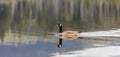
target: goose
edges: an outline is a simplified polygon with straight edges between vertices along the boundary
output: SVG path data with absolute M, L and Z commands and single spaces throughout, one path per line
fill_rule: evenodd
M 82 38 L 77 35 L 82 32 L 76 31 L 63 31 L 62 28 L 62 24 L 58 24 L 59 29 L 58 38 L 59 36 L 59 41 L 58 48 L 61 48 L 62 46 L 62 39 L 71 40 L 77 39 L 80 38 Z

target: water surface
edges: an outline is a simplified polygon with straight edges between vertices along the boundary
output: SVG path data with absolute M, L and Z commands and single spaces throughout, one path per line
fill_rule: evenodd
M 120 36 L 119 37 L 120 33 L 120 5 L 119 0 L 104 0 L 106 1 L 100 0 L 54 0 L 8 0 L 0 0 L 0 57 L 54 57 L 52 56 L 57 57 L 61 56 L 66 57 L 64 56 L 68 53 L 74 56 L 77 56 L 78 53 L 82 51 L 87 51 L 91 48 L 98 48 L 98 49 L 102 47 L 109 48 L 108 46 L 112 47 L 119 46 L 116 48 L 119 48 Z M 62 23 L 63 25 L 63 30 L 70 30 L 81 31 L 82 33 L 83 39 L 71 40 L 63 40 L 63 47 L 61 48 L 57 48 L 58 41 L 58 37 L 54 36 L 58 33 L 58 29 L 57 25 L 58 23 Z M 119 55 L 116 54 L 114 55 L 119 57 Z M 82 53 L 79 53 L 81 54 L 79 57 L 82 55 Z M 88 57 L 90 56 L 89 54 Z

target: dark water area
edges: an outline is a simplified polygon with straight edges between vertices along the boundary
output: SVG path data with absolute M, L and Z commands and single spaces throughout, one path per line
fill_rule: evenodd
M 116 41 L 110 40 L 92 39 L 86 38 L 75 40 L 63 40 L 63 47 L 61 48 L 57 48 L 58 40 L 58 38 L 54 35 L 58 33 L 58 28 L 57 24 L 59 23 L 63 24 L 63 30 L 72 30 L 85 32 L 100 31 L 104 31 L 113 30 L 120 29 L 120 1 L 118 0 L 89 0 L 91 1 L 87 0 L 8 0 L 0 0 L 0 57 L 52 57 L 51 53 L 52 54 L 58 52 L 61 54 L 64 52 L 66 52 L 78 50 L 82 50 L 86 48 L 92 48 L 102 46 L 119 46 L 119 39 Z

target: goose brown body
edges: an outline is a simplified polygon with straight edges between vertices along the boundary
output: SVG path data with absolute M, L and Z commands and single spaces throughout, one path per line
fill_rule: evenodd
M 64 39 L 68 40 L 72 40 L 80 38 L 82 38 L 77 35 L 81 32 L 75 31 L 63 31 L 62 28 L 62 24 L 58 24 L 59 29 L 58 38 L 59 36 L 59 41 L 58 48 L 61 48 L 62 46 L 62 40 Z
M 61 33 L 59 33 L 59 38 L 70 40 L 78 39 L 80 37 L 78 36 L 79 32 L 77 31 L 64 31 Z

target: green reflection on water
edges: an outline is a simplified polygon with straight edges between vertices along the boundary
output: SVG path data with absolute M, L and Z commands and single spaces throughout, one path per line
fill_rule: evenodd
M 10 34 L 17 34 L 19 35 L 15 37 L 21 38 L 25 38 L 23 36 L 23 34 L 29 36 L 33 35 L 42 36 L 48 33 L 57 33 L 58 29 L 57 30 L 57 25 L 58 23 L 62 23 L 64 27 L 63 29 L 66 30 L 72 30 L 85 31 L 100 30 L 114 28 L 119 27 L 120 23 L 120 5 L 119 0 L 104 0 L 106 1 L 100 0 L 64 0 L 50 0 L 52 1 L 46 0 L 26 0 L 15 0 L 11 1 L 5 1 L 0 3 L 0 37 L 2 42 L 6 41 L 3 39 L 5 38 L 7 33 Z M 42 38 L 44 38 L 43 36 Z

